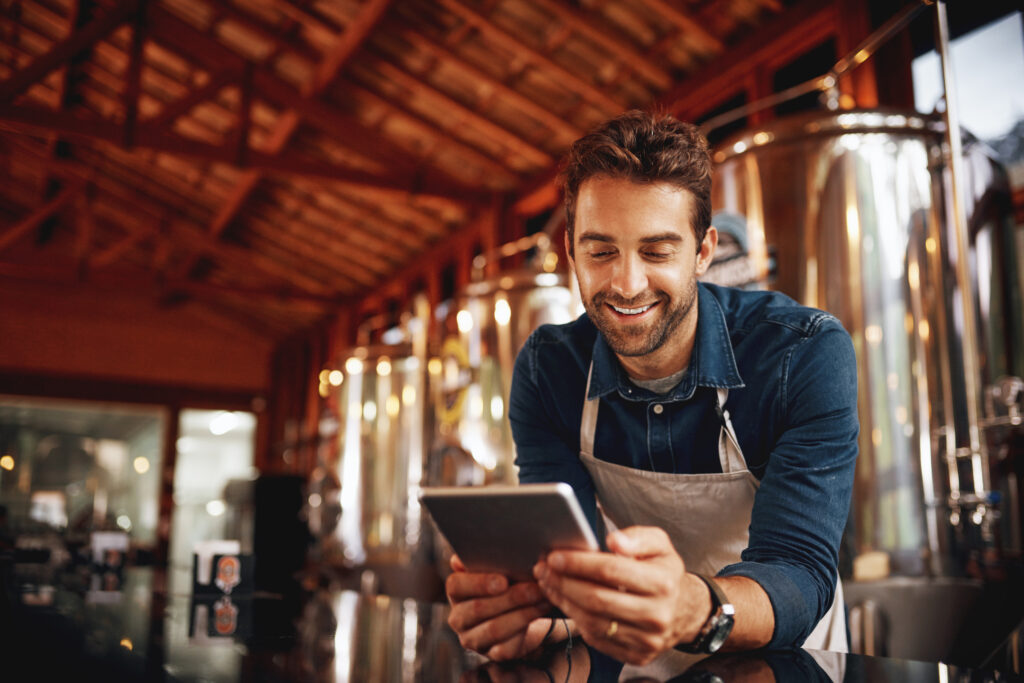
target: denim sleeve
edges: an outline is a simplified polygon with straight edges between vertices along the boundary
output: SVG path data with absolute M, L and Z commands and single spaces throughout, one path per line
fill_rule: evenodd
M 775 617 L 775 628 L 769 648 L 800 645 L 832 604 L 837 573 L 839 543 L 848 516 L 858 445 L 857 382 L 856 359 L 850 337 L 834 318 L 823 315 L 814 332 L 792 348 L 779 369 L 779 394 L 774 408 L 778 437 L 770 454 L 767 468 L 755 498 L 748 546 L 742 553 L 740 562 L 723 568 L 721 576 L 746 576 L 758 582 L 770 597 Z
M 572 486 L 592 527 L 597 533 L 596 516 L 596 501 L 592 479 L 579 459 L 578 425 L 561 425 L 552 417 L 561 413 L 551 402 L 562 400 L 575 400 L 582 404 L 584 398 L 582 389 L 577 397 L 566 395 L 564 384 L 556 372 L 539 372 L 538 348 L 543 344 L 535 333 L 528 340 L 516 358 L 509 398 L 509 419 L 516 450 L 519 481 L 523 483 L 566 482 Z

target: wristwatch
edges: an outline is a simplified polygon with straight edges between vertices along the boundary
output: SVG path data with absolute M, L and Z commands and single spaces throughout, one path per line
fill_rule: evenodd
M 677 646 L 684 651 L 694 653 L 713 653 L 718 651 L 722 646 L 731 632 L 734 622 L 735 609 L 719 586 L 712 579 L 698 574 L 694 574 L 699 578 L 709 587 L 711 602 L 711 612 L 698 634 L 697 638 L 691 643 Z

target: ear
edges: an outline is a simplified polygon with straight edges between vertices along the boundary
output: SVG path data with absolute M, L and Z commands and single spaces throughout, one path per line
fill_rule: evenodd
M 569 233 L 567 229 L 563 232 L 565 252 L 568 261 L 569 267 L 571 271 L 575 272 L 575 266 L 572 247 L 569 238 Z
M 696 272 L 697 276 L 703 275 L 711 264 L 718 241 L 717 229 L 713 226 L 709 226 L 706 232 L 697 255 Z

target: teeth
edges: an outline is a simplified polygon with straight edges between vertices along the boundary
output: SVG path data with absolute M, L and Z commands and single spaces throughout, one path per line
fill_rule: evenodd
M 648 310 L 653 304 L 638 308 L 623 308 L 616 306 L 612 305 L 612 308 L 617 312 L 621 314 L 630 315 L 636 315 L 644 312 Z

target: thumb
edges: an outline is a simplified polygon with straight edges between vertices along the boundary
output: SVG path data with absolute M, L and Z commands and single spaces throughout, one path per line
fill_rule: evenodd
M 672 554 L 677 554 L 666 532 L 659 527 L 647 526 L 631 526 L 609 534 L 606 540 L 609 550 L 617 554 L 638 558 Z

